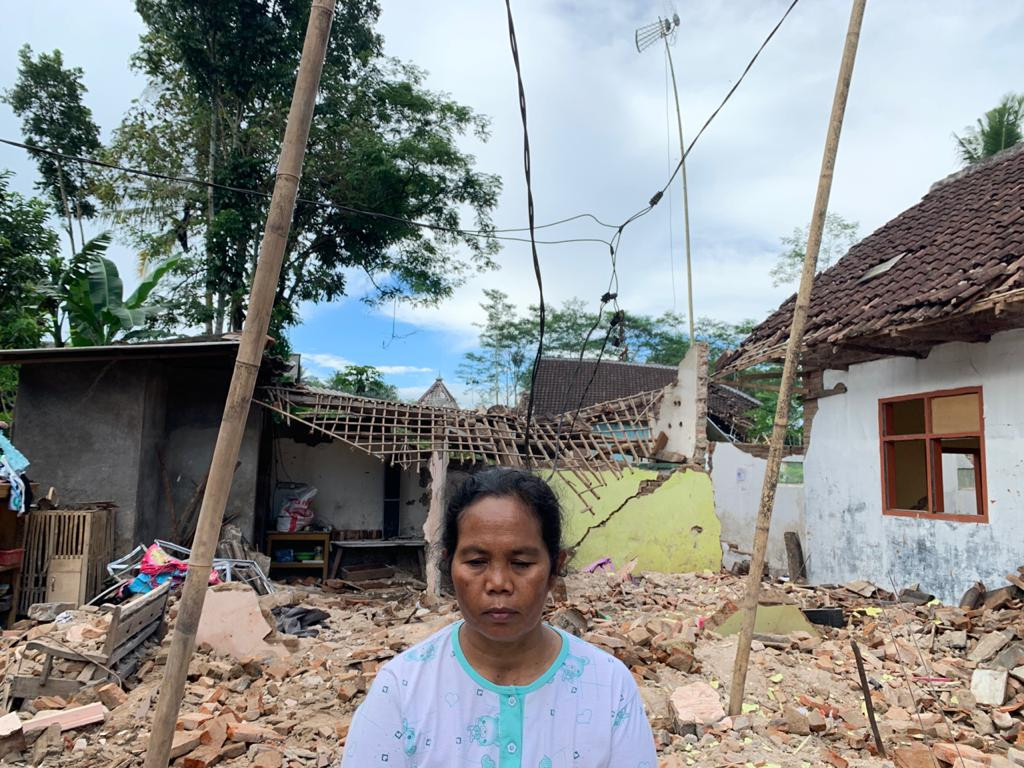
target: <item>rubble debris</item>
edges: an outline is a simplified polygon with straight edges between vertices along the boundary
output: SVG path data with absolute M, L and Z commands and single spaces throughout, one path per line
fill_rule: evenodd
M 26 734 L 46 729 L 53 725 L 58 725 L 61 731 L 76 729 L 105 720 L 110 711 L 101 703 L 95 703 L 60 711 L 40 711 L 36 716 L 22 724 L 22 729 Z
M 733 768 L 782 768 L 895 766 L 899 768 L 1024 768 L 1024 662 L 1017 661 L 1017 643 L 1024 643 L 1024 605 L 1016 599 L 995 610 L 898 601 L 897 595 L 871 585 L 869 599 L 844 587 L 814 588 L 792 583 L 765 585 L 762 600 L 786 614 L 816 607 L 843 613 L 844 626 L 816 625 L 814 634 L 777 625 L 754 641 L 743 713 L 726 717 L 724 706 L 737 639 L 719 632 L 742 598 L 743 581 L 727 573 L 669 574 L 633 572 L 628 580 L 600 570 L 566 576 L 565 599 L 551 603 L 548 622 L 601 646 L 624 662 L 638 682 L 659 751 L 659 768 L 711 765 Z M 229 616 L 216 630 L 234 629 L 233 636 L 202 641 L 191 663 L 172 749 L 176 766 L 318 768 L 338 764 L 353 714 L 383 662 L 460 617 L 452 600 L 425 594 L 420 583 L 399 572 L 359 592 L 343 585 L 293 585 L 262 597 L 240 584 L 211 587 L 204 612 Z M 168 638 L 146 646 L 139 673 L 121 682 L 90 683 L 70 697 L 46 695 L 27 701 L 6 728 L 28 744 L 8 749 L 0 719 L 0 748 L 47 768 L 139 767 L 146 749 L 153 706 L 167 657 Z M 18 657 L 30 665 L 29 634 L 67 633 L 72 626 L 103 619 L 96 611 L 75 611 L 61 622 L 34 626 L 28 621 L 2 638 L 7 671 Z M 31 731 L 26 739 L 20 726 L 44 709 L 66 712 L 88 705 L 110 708 L 105 720 L 60 734 L 59 727 Z M 868 722 L 850 640 L 858 642 L 880 733 L 892 762 L 880 759 Z M 299 621 L 325 613 L 315 636 L 284 635 L 278 621 L 289 614 Z M 999 703 L 971 685 L 978 672 L 1004 677 L 1004 696 Z M 96 642 L 81 628 L 72 633 L 84 645 Z M 172 597 L 167 616 L 173 625 L 177 609 Z M 256 639 L 253 649 L 232 644 Z

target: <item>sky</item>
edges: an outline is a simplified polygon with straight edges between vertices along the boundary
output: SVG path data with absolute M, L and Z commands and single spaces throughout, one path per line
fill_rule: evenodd
M 513 4 L 527 102 L 536 215 L 539 224 L 586 212 L 616 225 L 643 206 L 665 182 L 679 154 L 663 47 L 637 52 L 632 34 L 637 27 L 676 12 L 682 21 L 672 45 L 686 136 L 691 137 L 712 113 L 789 3 L 775 0 L 651 0 L 515 0 Z M 792 292 L 792 287 L 774 287 L 768 274 L 781 248 L 779 239 L 810 219 L 850 4 L 836 0 L 800 0 L 735 94 L 699 140 L 687 162 L 693 263 L 694 315 L 729 321 L 764 317 Z M 1024 4 L 1001 4 L 997 15 L 981 0 L 869 0 L 835 170 L 830 210 L 858 223 L 863 237 L 921 199 L 931 184 L 960 168 L 953 138 L 1009 92 L 1024 90 L 1017 63 L 1024 32 Z M 307 371 L 321 376 L 349 362 L 377 366 L 405 398 L 416 398 L 440 374 L 464 405 L 473 402 L 455 373 L 464 354 L 474 349 L 484 288 L 500 288 L 522 309 L 538 300 L 528 243 L 504 243 L 498 270 L 475 275 L 437 308 L 371 307 L 360 301 L 361 284 L 341 302 L 301 307 L 302 322 L 289 336 Z M 499 228 L 527 224 L 521 123 L 504 6 L 500 0 L 382 0 L 380 25 L 387 54 L 414 63 L 428 72 L 427 84 L 491 118 L 489 141 L 466 137 L 459 146 L 476 157 L 478 170 L 501 175 L 504 189 L 492 217 Z M 19 45 L 64 52 L 66 64 L 85 69 L 86 100 L 106 139 L 146 84 L 127 65 L 143 27 L 129 0 L 38 0 L 8 9 L 0 52 L 0 89 L 14 84 Z M 652 213 L 625 229 L 618 255 L 619 304 L 628 311 L 655 315 L 671 308 L 687 314 L 681 192 L 678 182 Z M 595 309 L 611 275 L 608 248 L 600 243 L 539 246 L 545 299 L 554 305 L 576 296 Z M 33 164 L 18 150 L 0 145 L 0 167 L 15 171 L 15 189 L 29 194 L 36 177 Z M 588 220 L 544 230 L 545 238 L 607 237 L 610 231 Z M 20 138 L 20 124 L 6 105 L 0 105 L 0 138 Z M 135 256 L 121 244 L 113 252 L 124 276 L 134 275 Z

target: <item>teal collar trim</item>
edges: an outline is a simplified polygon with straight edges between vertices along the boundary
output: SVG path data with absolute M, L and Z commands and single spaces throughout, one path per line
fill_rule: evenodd
M 530 693 L 537 690 L 551 681 L 558 671 L 562 667 L 569 652 L 569 643 L 565 633 L 556 628 L 552 627 L 560 635 L 562 643 L 559 653 L 548 669 L 533 682 L 526 686 L 498 685 L 488 680 L 478 673 L 470 664 L 463 653 L 459 636 L 464 619 L 453 625 L 452 634 L 452 645 L 455 657 L 465 672 L 482 688 L 500 695 L 507 695 L 511 694 L 522 695 Z

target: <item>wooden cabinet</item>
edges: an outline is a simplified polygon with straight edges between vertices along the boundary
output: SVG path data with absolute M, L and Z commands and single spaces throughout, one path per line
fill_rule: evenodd
M 304 531 L 295 533 L 275 532 L 267 535 L 267 553 L 271 558 L 270 577 L 287 575 L 313 575 L 323 580 L 328 578 L 328 561 L 331 537 L 331 531 Z M 292 555 L 291 559 L 281 560 L 285 550 L 290 550 Z M 319 553 L 311 559 L 299 559 L 302 554 Z

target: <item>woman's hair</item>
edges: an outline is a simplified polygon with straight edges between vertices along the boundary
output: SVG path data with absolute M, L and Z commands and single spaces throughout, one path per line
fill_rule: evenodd
M 445 564 L 449 570 L 458 544 L 460 519 L 463 512 L 474 503 L 484 498 L 516 498 L 539 520 L 542 538 L 549 556 L 552 576 L 556 573 L 561 546 L 561 508 L 556 496 L 548 484 L 540 478 L 522 470 L 506 468 L 492 468 L 471 475 L 455 492 L 448 503 L 442 529 L 442 544 L 446 553 Z

